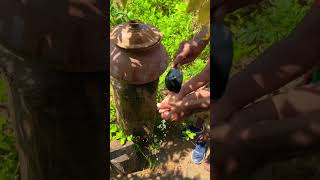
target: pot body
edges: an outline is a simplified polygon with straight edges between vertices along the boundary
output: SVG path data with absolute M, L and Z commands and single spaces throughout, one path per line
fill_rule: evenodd
M 110 45 L 110 51 L 111 55 L 110 60 L 110 75 L 117 79 L 125 81 L 129 84 L 145 84 L 157 80 L 163 73 L 166 69 L 168 65 L 168 56 L 164 47 L 161 43 L 157 44 L 153 47 L 143 50 L 127 50 L 119 47 L 112 43 Z

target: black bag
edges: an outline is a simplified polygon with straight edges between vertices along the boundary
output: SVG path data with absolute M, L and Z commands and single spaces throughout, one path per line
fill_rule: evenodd
M 183 75 L 181 70 L 179 69 L 172 68 L 168 73 L 166 76 L 165 81 L 166 88 L 170 91 L 177 93 L 180 91 L 182 85 L 183 79 Z

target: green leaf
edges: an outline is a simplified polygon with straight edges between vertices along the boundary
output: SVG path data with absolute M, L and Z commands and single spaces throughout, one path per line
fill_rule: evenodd
M 127 137 L 127 140 L 131 142 L 133 141 L 133 135 L 131 135 Z
M 115 138 L 116 139 L 120 139 L 122 137 L 123 133 L 121 132 L 117 132 Z
M 192 139 L 195 139 L 193 138 L 197 135 L 195 133 L 192 133 L 188 134 L 188 137 Z
M 120 142 L 123 146 L 126 142 L 126 137 L 123 138 L 123 136 L 120 141 Z
M 115 0 L 117 4 L 122 6 L 122 8 L 125 8 L 127 4 L 128 0 Z
M 129 19 L 129 20 L 133 20 L 134 18 L 134 16 L 132 12 L 130 10 L 127 15 Z
M 184 136 L 187 135 L 187 131 L 182 131 L 182 133 Z
M 117 132 L 118 128 L 117 128 L 116 124 L 111 124 L 110 127 L 110 132 L 112 133 L 113 132 Z

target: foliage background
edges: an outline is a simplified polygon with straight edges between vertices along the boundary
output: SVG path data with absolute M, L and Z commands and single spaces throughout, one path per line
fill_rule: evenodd
M 18 163 L 18 156 L 16 151 L 14 134 L 10 125 L 10 124 L 6 118 L 1 115 L 1 112 L 0 114 L 0 180 L 15 180 L 18 175 L 19 164 Z M 7 102 L 7 87 L 4 81 L 0 79 L 0 104 L 6 104 Z

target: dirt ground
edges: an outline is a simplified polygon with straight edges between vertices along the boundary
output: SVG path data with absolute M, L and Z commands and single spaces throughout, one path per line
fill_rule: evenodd
M 191 141 L 183 141 L 182 138 L 180 129 L 176 125 L 168 128 L 167 135 L 162 144 L 158 156 L 158 165 L 153 169 L 147 169 L 127 175 L 126 177 L 118 175 L 114 175 L 111 179 L 128 179 L 132 180 L 141 179 L 156 179 L 177 180 L 181 179 L 186 180 L 210 180 L 210 172 L 205 169 L 203 163 L 199 165 L 192 163 L 191 158 L 191 154 L 195 146 Z M 209 113 L 198 114 L 201 118 L 205 118 L 209 121 Z M 209 147 L 206 154 L 208 156 L 210 152 Z

